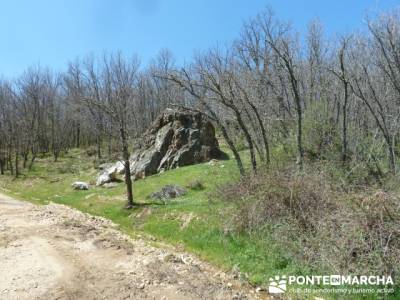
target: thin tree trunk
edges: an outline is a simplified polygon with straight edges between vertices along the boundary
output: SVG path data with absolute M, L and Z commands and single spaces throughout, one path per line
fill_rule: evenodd
M 80 148 L 80 123 L 77 124 L 76 133 L 76 147 L 79 148 Z
M 34 162 L 36 158 L 36 156 L 32 156 L 28 169 L 31 170 L 33 166 Z
M 297 153 L 298 151 L 297 158 L 297 163 L 301 171 L 303 168 L 303 157 L 304 155 L 302 143 L 302 110 L 299 103 L 298 105 L 297 103 L 297 117 L 298 115 L 297 122 Z
M 20 174 L 19 169 L 19 155 L 18 151 L 15 151 L 15 178 L 18 178 Z
M 26 151 L 23 156 L 23 168 L 26 169 L 28 158 L 28 154 Z
M 223 136 L 233 154 L 240 173 L 241 177 L 244 177 L 245 176 L 245 172 L 241 158 L 239 153 L 236 148 L 225 127 L 218 121 L 217 120 L 217 124 L 221 130 Z
M 130 160 L 129 162 L 130 157 L 127 140 L 126 134 L 124 129 L 121 126 L 120 130 L 121 140 L 123 148 L 123 156 L 125 172 L 125 182 L 127 190 L 127 204 L 126 208 L 131 208 L 134 206 L 133 195 L 133 191 L 131 175 L 130 170 Z
M 389 169 L 392 174 L 394 174 L 396 173 L 395 158 L 395 150 L 391 141 L 389 137 L 385 139 L 386 140 L 388 148 L 389 165 Z
M 12 157 L 11 151 L 10 149 L 8 156 L 8 162 L 9 168 L 11 175 L 14 175 L 14 170 L 13 166 Z
M 267 162 L 267 164 L 270 164 L 270 153 L 269 144 L 266 131 L 260 115 L 258 110 L 256 106 L 250 101 L 246 99 L 247 104 L 248 103 L 255 114 L 257 121 L 261 130 L 262 136 L 263 141 L 265 150 L 265 158 Z
M 254 136 L 253 140 L 255 141 L 254 144 L 254 146 L 256 150 L 261 161 L 262 162 L 264 162 L 266 158 L 266 156 L 264 152 L 261 149 L 259 145 L 259 143 L 257 133 L 258 132 L 256 124 L 254 124 L 253 119 L 253 118 L 247 109 L 244 106 L 244 111 L 246 114 L 248 118 L 250 126 L 251 126 L 253 133 L 254 131 Z
M 1 159 L 0 162 L 0 175 L 4 175 L 4 159 Z
M 31 170 L 33 166 L 34 162 L 36 158 L 36 152 L 34 150 L 34 146 L 32 146 L 31 151 L 32 156 L 31 159 L 28 169 Z
M 346 81 L 344 84 L 344 98 L 343 111 L 342 138 L 342 162 L 344 163 L 346 162 L 348 157 L 347 150 L 347 113 L 348 93 L 348 84 Z
M 99 136 L 98 135 L 96 140 L 97 150 L 97 158 L 100 159 L 102 158 L 101 151 L 101 140 Z
M 253 171 L 255 174 L 257 170 L 257 165 L 256 158 L 254 150 L 254 145 L 251 136 L 246 127 L 241 117 L 240 112 L 235 109 L 234 111 L 239 125 L 243 131 L 248 144 L 251 158 L 251 162 Z
M 265 152 L 267 164 L 270 164 L 270 159 L 271 161 L 270 154 L 269 143 L 266 132 L 265 127 L 259 114 L 259 113 L 255 107 L 254 106 L 254 111 L 258 122 L 261 129 L 265 150 Z

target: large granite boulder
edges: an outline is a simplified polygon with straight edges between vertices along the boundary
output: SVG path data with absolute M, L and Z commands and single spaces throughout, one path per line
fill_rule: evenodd
M 206 162 L 212 159 L 222 159 L 227 156 L 219 148 L 218 141 L 215 136 L 215 129 L 211 122 L 201 114 L 185 110 L 171 109 L 166 109 L 154 122 L 144 135 L 138 150 L 131 156 L 131 173 L 135 179 L 142 178 L 163 171 L 183 166 Z
M 138 179 L 167 170 L 180 167 L 209 161 L 213 159 L 224 159 L 228 156 L 219 149 L 218 141 L 215 136 L 215 129 L 211 122 L 201 114 L 184 110 L 170 109 L 166 109 L 163 113 L 159 115 L 152 125 L 143 135 L 140 142 L 137 146 L 137 150 L 133 153 L 130 159 L 130 168 L 133 179 Z M 121 161 L 114 164 L 105 164 L 101 166 L 101 172 L 98 177 L 97 182 L 97 187 L 116 180 L 117 175 L 124 175 L 124 165 Z

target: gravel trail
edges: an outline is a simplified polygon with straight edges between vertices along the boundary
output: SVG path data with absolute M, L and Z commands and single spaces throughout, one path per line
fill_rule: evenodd
M 180 252 L 171 247 L 154 248 L 146 239 L 132 239 L 119 231 L 111 221 L 101 218 L 88 215 L 62 205 L 54 204 L 39 206 L 15 200 L 0 193 L 0 299 L 138 299 L 184 300 L 189 299 L 259 299 L 259 295 L 242 283 L 233 278 L 232 274 L 226 274 L 186 253 Z

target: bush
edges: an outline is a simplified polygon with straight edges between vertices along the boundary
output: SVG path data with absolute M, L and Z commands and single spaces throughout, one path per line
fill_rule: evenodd
M 203 183 L 199 180 L 195 180 L 191 182 L 189 182 L 189 183 L 186 187 L 192 190 L 204 190 L 205 188 Z
M 234 202 L 238 210 L 237 219 L 231 221 L 235 224 L 236 230 L 243 231 L 252 231 L 257 230 L 269 221 L 278 222 L 283 219 L 291 218 L 304 230 L 310 230 L 315 226 L 316 214 L 321 213 L 327 209 L 332 208 L 332 198 L 328 198 L 330 188 L 325 183 L 320 176 L 310 175 L 296 175 L 296 171 L 289 169 L 283 171 L 261 172 L 256 176 L 249 177 L 243 180 L 239 184 L 225 186 L 221 191 L 222 197 L 227 200 Z
M 233 205 L 233 211 L 229 212 L 230 218 L 226 217 L 226 232 L 264 233 L 272 236 L 275 241 L 293 257 L 319 271 L 323 270 L 345 274 L 382 274 L 400 275 L 400 200 L 393 194 L 379 190 L 351 191 L 345 192 L 338 188 L 332 178 L 317 168 L 309 168 L 303 174 L 287 168 L 282 171 L 266 171 L 245 179 L 234 185 L 225 186 L 220 192 L 223 199 Z
M 337 125 L 331 116 L 331 112 L 328 103 L 321 101 L 323 102 L 314 103 L 308 107 L 309 108 L 305 112 L 303 123 L 304 150 L 306 158 L 310 160 L 333 160 L 338 159 L 341 152 L 341 137 Z
M 86 149 L 86 155 L 90 157 L 97 155 L 97 148 L 92 146 Z

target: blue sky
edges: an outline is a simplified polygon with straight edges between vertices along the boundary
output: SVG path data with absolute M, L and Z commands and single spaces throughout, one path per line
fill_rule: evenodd
M 145 64 L 163 48 L 168 48 L 173 52 L 179 63 L 190 60 L 194 51 L 206 49 L 217 44 L 227 44 L 237 36 L 243 22 L 267 6 L 272 7 L 278 17 L 292 22 L 298 30 L 304 31 L 309 21 L 317 17 L 322 21 L 328 33 L 348 31 L 362 27 L 364 14 L 400 7 L 400 0 L 305 0 L 301 1 L 275 0 L 128 0 L 0 0 L 0 74 L 10 77 L 16 76 L 29 66 L 39 63 L 55 70 L 62 70 L 68 62 L 79 56 L 121 50 L 126 56 L 136 52 Z

